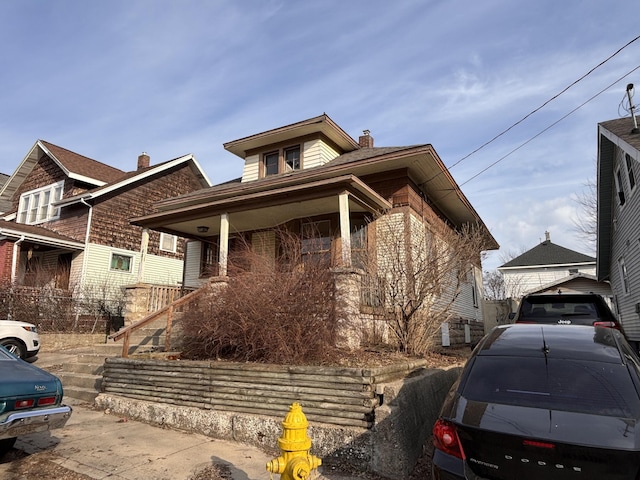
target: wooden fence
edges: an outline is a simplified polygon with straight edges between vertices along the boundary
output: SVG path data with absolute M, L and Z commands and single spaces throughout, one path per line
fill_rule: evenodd
M 303 403 L 305 414 L 310 421 L 353 427 L 370 428 L 375 424 L 375 410 L 383 399 L 377 391 L 377 385 L 401 379 L 413 372 L 425 368 L 426 362 L 422 361 L 409 362 L 371 369 L 307 366 L 286 366 L 220 362 L 149 360 L 126 358 L 106 358 L 102 386 L 105 393 L 147 401 L 241 413 L 284 417 L 293 401 Z

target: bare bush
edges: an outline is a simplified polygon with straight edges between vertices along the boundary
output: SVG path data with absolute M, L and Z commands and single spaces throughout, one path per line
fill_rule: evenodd
M 261 255 L 247 246 L 244 252 L 235 252 L 230 260 L 229 271 L 232 275 L 225 287 L 215 291 L 204 301 L 199 301 L 197 306 L 185 312 L 182 322 L 182 353 L 184 357 L 194 359 L 222 358 L 231 360 L 276 363 L 321 363 L 326 359 L 330 359 L 334 351 L 337 323 L 335 312 L 334 282 L 327 259 L 320 257 L 303 257 L 298 239 L 279 231 L 278 238 L 281 254 L 275 259 Z
M 369 251 L 366 264 L 367 274 L 376 277 L 378 286 L 376 303 L 381 305 L 382 315 L 401 352 L 420 355 L 427 353 L 435 346 L 440 325 L 455 317 L 454 304 L 464 283 L 473 283 L 474 265 L 480 265 L 480 253 L 486 240 L 479 228 L 468 226 L 456 230 L 441 222 L 436 222 L 426 225 L 405 211 L 376 221 L 376 251 Z

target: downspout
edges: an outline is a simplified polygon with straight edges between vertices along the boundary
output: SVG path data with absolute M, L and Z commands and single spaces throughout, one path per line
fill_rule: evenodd
M 25 236 L 23 234 L 13 245 L 12 265 L 11 276 L 11 284 L 14 285 L 16 280 L 17 273 L 17 269 L 19 250 L 19 245 L 25 240 Z
M 90 230 L 92 219 L 92 205 L 88 204 L 84 198 L 81 198 L 79 201 L 89 208 L 84 244 L 85 244 L 84 248 L 83 257 L 82 268 L 80 276 L 80 280 L 79 284 L 81 288 L 84 288 L 84 284 L 85 280 L 88 257 L 87 252 L 90 236 Z

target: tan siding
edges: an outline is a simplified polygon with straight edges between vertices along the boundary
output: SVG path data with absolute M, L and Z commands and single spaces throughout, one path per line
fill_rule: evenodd
M 311 168 L 323 165 L 337 157 L 339 153 L 320 139 L 315 139 L 304 143 L 303 148 L 303 169 Z
M 241 182 L 254 181 L 259 179 L 259 163 L 260 155 L 257 154 L 246 157 Z

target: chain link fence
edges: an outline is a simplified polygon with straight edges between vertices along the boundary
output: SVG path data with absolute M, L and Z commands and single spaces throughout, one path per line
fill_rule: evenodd
M 123 325 L 124 295 L 98 295 L 82 294 L 72 296 L 71 292 L 47 287 L 42 288 L 13 286 L 11 287 L 0 287 L 0 319 L 8 319 L 28 322 L 36 325 L 41 332 L 50 333 L 104 333 L 108 334 L 115 331 Z

